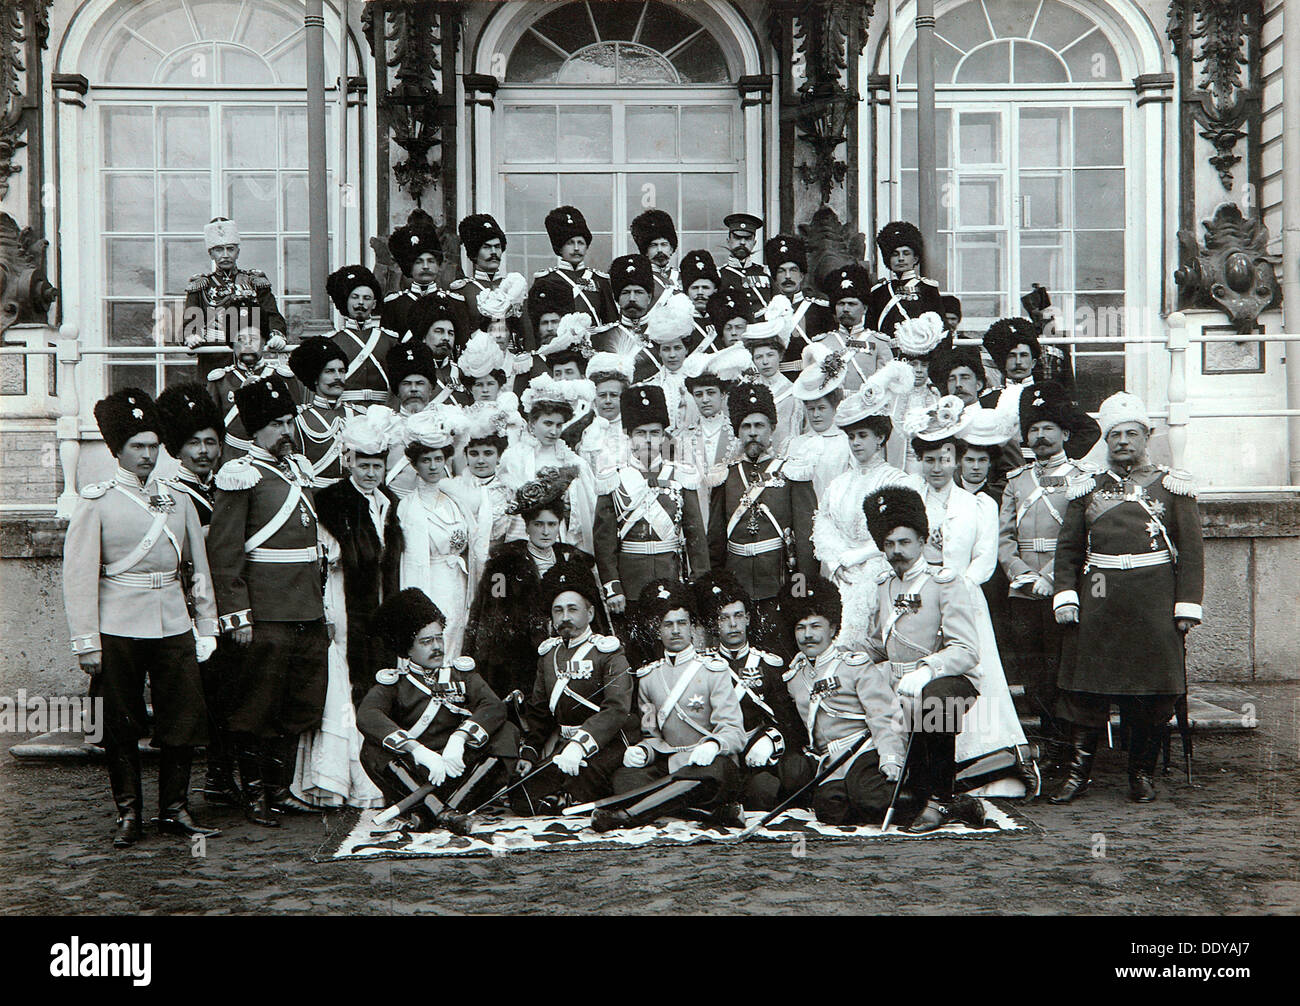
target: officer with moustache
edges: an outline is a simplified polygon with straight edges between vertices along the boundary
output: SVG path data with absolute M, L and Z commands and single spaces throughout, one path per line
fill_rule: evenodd
M 277 306 L 269 278 L 263 271 L 239 269 L 240 238 L 235 221 L 219 216 L 203 227 L 205 247 L 215 266 L 211 272 L 191 277 L 187 285 L 183 323 L 184 343 L 190 350 L 202 345 L 234 345 L 234 334 L 250 325 L 258 326 L 267 336 L 267 349 L 277 353 L 285 348 L 286 323 Z
M 875 284 L 871 289 L 867 300 L 866 325 L 871 329 L 892 338 L 897 323 L 918 318 L 927 311 L 943 316 L 943 304 L 939 284 L 919 274 L 924 262 L 924 242 L 919 229 L 906 221 L 893 221 L 881 228 L 876 238 L 876 245 L 891 275 Z
M 559 258 L 558 263 L 549 269 L 534 273 L 534 286 L 540 282 L 555 282 L 569 293 L 573 302 L 572 310 L 586 314 L 597 324 L 609 324 L 617 319 L 617 310 L 608 274 L 584 264 L 592 239 L 592 234 L 579 208 L 567 205 L 558 207 L 547 214 L 544 222 L 553 251 Z
M 868 309 L 870 275 L 864 267 L 854 264 L 832 271 L 823 279 L 823 289 L 834 313 L 837 325 L 819 337 L 814 335 L 812 341 L 827 344 L 832 351 L 845 353 L 848 369 L 844 385 L 846 392 L 856 391 L 868 377 L 894 357 L 888 341 L 892 334 L 869 329 L 865 322 Z
M 652 377 L 658 372 L 660 365 L 646 337 L 646 317 L 652 303 L 656 302 L 653 295 L 657 282 L 652 273 L 650 262 L 644 255 L 627 255 L 614 259 L 610 266 L 610 279 L 618 310 L 618 322 L 592 333 L 593 351 L 611 353 L 632 360 L 634 382 L 639 383 Z
M 394 230 L 388 240 L 388 249 L 408 283 L 406 287 L 387 294 L 383 300 L 380 317 L 382 327 L 400 340 L 409 332 L 408 317 L 413 305 L 423 297 L 439 293 L 445 294 L 458 306 L 460 322 L 468 323 L 464 297 L 444 291 L 437 280 L 443 266 L 444 254 L 435 223 L 427 213 L 417 209 L 411 213 L 406 224 Z M 382 361 L 388 348 L 376 347 L 375 361 Z
M 498 287 L 505 276 L 501 268 L 507 245 L 506 235 L 494 218 L 487 214 L 472 214 L 461 220 L 458 229 L 460 240 L 471 265 L 470 275 L 451 281 L 450 291 L 464 299 L 466 311 L 464 331 L 470 333 L 486 328 L 491 320 L 479 309 L 478 298 L 486 291 Z M 526 312 L 519 319 L 523 349 L 533 351 L 537 345 L 530 318 Z
M 763 226 L 762 218 L 746 213 L 731 213 L 724 218 L 723 223 L 728 230 L 728 259 L 719 269 L 720 280 L 719 289 L 734 289 L 744 297 L 749 307 L 750 317 L 756 316 L 762 312 L 773 295 L 771 275 L 767 266 L 752 259 L 758 232 Z
M 383 359 L 398 340 L 398 334 L 384 326 L 381 315 L 375 313 L 381 293 L 379 281 L 369 269 L 359 265 L 348 265 L 327 277 L 326 290 L 343 320 L 343 325 L 328 337 L 343 355 L 344 363 L 342 401 L 360 406 L 386 403 L 391 392 L 390 383 L 382 364 Z M 402 291 L 402 318 L 410 300 Z
M 815 337 L 837 326 L 829 301 L 806 290 L 805 283 L 808 269 L 806 246 L 802 240 L 790 235 L 777 235 L 764 244 L 764 260 L 772 275 L 773 292 L 784 296 L 790 301 L 794 312 L 790 337 L 780 364 L 781 372 L 792 380 L 802 371 L 804 364 L 802 358 L 803 350 L 814 341 Z
M 252 445 L 251 436 L 240 416 L 236 403 L 236 392 L 247 384 L 275 375 L 287 379 L 293 376 L 292 370 L 284 363 L 264 359 L 263 354 L 267 346 L 262 325 L 251 323 L 240 328 L 234 338 L 234 362 L 229 365 L 213 369 L 207 375 L 209 393 L 218 408 L 223 411 L 223 421 L 226 430 L 222 453 L 228 462 L 246 454 Z
M 653 280 L 648 307 L 658 304 L 666 295 L 682 290 L 680 275 L 672 268 L 671 261 L 678 248 L 678 237 L 673 220 L 667 212 L 659 209 L 648 209 L 632 220 L 630 227 L 631 234 L 640 254 L 647 259 L 653 273 Z
M 704 250 L 686 252 L 681 261 L 679 276 L 683 291 L 691 301 L 693 331 L 687 339 L 688 351 L 704 353 L 722 347 L 714 345 L 717 333 L 713 327 L 708 312 L 709 299 L 718 291 L 720 277 L 715 263 L 709 252 Z
M 334 341 L 323 337 L 305 338 L 289 356 L 289 366 L 295 377 L 311 395 L 310 401 L 302 407 L 296 418 L 297 439 L 308 462 L 314 486 L 323 487 L 339 481 L 346 473 L 342 458 L 341 434 L 345 421 L 359 410 L 343 401 L 348 363 L 346 355 Z

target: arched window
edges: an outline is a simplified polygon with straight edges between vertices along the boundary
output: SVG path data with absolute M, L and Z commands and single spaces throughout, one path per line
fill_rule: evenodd
M 83 338 L 121 347 L 178 344 L 182 339 L 182 307 L 188 278 L 211 268 L 202 239 L 202 226 L 215 215 L 232 217 L 241 230 L 240 266 L 265 271 L 293 333 L 307 312 L 309 295 L 304 4 L 295 0 L 151 0 L 110 5 L 87 31 L 75 66 L 90 82 L 83 122 L 91 134 L 85 149 L 94 151 L 96 171 L 74 183 L 93 181 L 93 191 L 80 193 L 80 203 L 95 206 L 95 219 L 81 221 L 79 272 L 80 293 L 98 312 L 81 310 Z M 327 20 L 325 63 L 331 261 L 335 261 L 335 226 L 341 212 L 355 218 L 357 198 L 348 198 L 335 183 L 338 155 L 339 24 Z M 209 361 L 149 355 L 107 357 L 104 385 L 108 391 L 130 384 L 149 390 L 198 373 Z M 358 161 L 353 149 L 348 176 L 356 184 Z M 355 223 L 349 223 L 350 244 L 356 241 Z
M 743 116 L 733 82 L 741 72 L 731 66 L 713 26 L 696 16 L 710 5 L 578 0 L 558 5 L 525 24 L 508 51 L 504 79 L 495 99 L 500 117 L 493 158 L 492 200 L 510 237 L 511 268 L 530 273 L 555 264 L 543 223 L 547 210 L 567 203 L 581 208 L 593 233 L 590 263 L 603 269 L 612 257 L 636 250 L 627 232 L 630 220 L 649 206 L 668 210 L 677 225 L 680 251 L 704 247 L 716 252 L 725 236 L 721 218 L 747 204 Z
M 946 261 L 947 286 L 963 300 L 964 327 L 977 333 L 998 317 L 1022 313 L 1018 299 L 1037 281 L 1048 289 L 1066 331 L 1113 338 L 1122 335 L 1128 274 L 1129 130 L 1134 98 L 1115 41 L 1086 3 L 1062 0 L 962 0 L 939 6 L 935 32 L 938 150 L 939 246 L 927 256 Z M 900 215 L 915 220 L 919 213 L 915 99 L 916 57 L 912 31 L 900 73 L 899 157 L 896 166 Z M 1124 382 L 1124 347 L 1100 342 L 1083 348 L 1076 365 L 1082 398 L 1090 409 Z

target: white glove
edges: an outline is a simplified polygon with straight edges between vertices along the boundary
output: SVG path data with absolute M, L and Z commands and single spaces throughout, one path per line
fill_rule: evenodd
M 416 764 L 426 769 L 429 774 L 429 782 L 436 787 L 441 785 L 447 777 L 447 771 L 443 756 L 423 746 L 419 746 L 411 755 Z
M 627 748 L 624 753 L 623 760 L 624 766 L 630 768 L 642 768 L 647 766 L 650 761 L 650 755 L 648 750 L 644 747 L 640 745 L 636 745 Z
M 747 765 L 753 767 L 765 766 L 770 763 L 775 751 L 774 741 L 769 736 L 762 736 L 752 745 L 746 755 L 745 760 Z
M 569 776 L 576 776 L 581 768 L 585 752 L 580 744 L 575 741 L 570 741 L 561 752 L 554 757 L 553 763 L 560 771 Z
M 213 636 L 204 635 L 200 636 L 196 636 L 195 645 L 197 662 L 206 662 L 214 653 L 217 645 L 217 639 Z
M 268 352 L 276 353 L 284 351 L 287 347 L 287 343 L 285 339 L 279 332 L 275 333 L 266 341 L 264 349 Z
M 919 697 L 922 689 L 930 682 L 931 678 L 928 668 L 919 668 L 906 672 L 898 682 L 897 693 L 902 697 Z
M 205 341 L 202 335 L 198 333 L 191 333 L 185 337 L 184 343 L 186 348 L 192 350 L 204 344 Z
M 464 736 L 460 734 L 454 734 L 445 744 L 442 755 L 445 766 L 446 774 L 449 778 L 456 778 L 462 775 L 465 770 L 464 756 L 465 746 Z
M 720 747 L 716 741 L 706 740 L 695 746 L 690 755 L 689 764 L 702 767 L 710 765 L 720 753 Z

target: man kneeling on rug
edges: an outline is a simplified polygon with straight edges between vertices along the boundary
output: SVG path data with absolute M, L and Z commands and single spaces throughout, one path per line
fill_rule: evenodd
M 357 724 L 364 738 L 360 763 L 392 806 L 429 783 L 433 790 L 413 808 L 414 831 L 427 831 L 440 826 L 461 835 L 469 833 L 468 817 L 457 808 L 485 799 L 504 781 L 518 754 L 518 729 L 507 721 L 506 705 L 476 672 L 473 658 L 462 656 L 445 666 L 443 636 L 447 617 L 419 588 L 407 588 L 384 602 L 376 611 L 371 626 L 398 655 L 398 668 L 381 670 L 357 711 Z
M 736 758 L 746 745 L 743 714 L 730 679 L 728 663 L 716 656 L 698 654 L 693 645 L 694 598 L 688 586 L 661 580 L 646 585 L 639 599 L 638 613 L 657 625 L 665 656 L 637 669 L 643 739 L 626 749 L 622 767 L 613 777 L 614 792 L 628 795 L 628 800 L 616 807 L 602 807 L 593 814 L 592 827 L 597 832 L 640 826 L 661 817 L 681 814 L 726 827 L 744 825 L 743 807 L 736 800 L 742 784 Z
M 542 643 L 532 692 L 524 707 L 524 737 L 515 771 L 521 783 L 511 792 L 511 807 L 518 815 L 557 814 L 570 804 L 589 802 L 611 795 L 613 774 L 622 766 L 627 736 L 638 737 L 635 721 L 630 722 L 634 681 L 621 643 L 616 636 L 593 633 L 590 627 L 601 592 L 589 568 L 575 561 L 553 565 L 543 578 L 538 603 L 547 609 L 554 634 Z M 544 756 L 550 756 L 550 763 L 527 778 Z

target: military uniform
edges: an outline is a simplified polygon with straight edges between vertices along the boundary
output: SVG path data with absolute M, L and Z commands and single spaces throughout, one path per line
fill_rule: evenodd
M 847 361 L 847 371 L 843 386 L 847 394 L 855 391 L 878 369 L 893 359 L 893 353 L 886 341 L 859 325 L 849 330 L 841 326 L 827 331 L 819 336 L 812 337 L 812 341 L 826 345 L 832 351 L 844 353 Z
M 408 335 L 411 315 L 415 304 L 425 296 L 435 295 L 446 298 L 458 308 L 463 324 L 468 325 L 469 313 L 462 294 L 442 289 L 437 282 L 422 284 L 412 282 L 407 287 L 389 293 L 384 296 L 378 323 L 396 341 L 401 341 Z M 376 360 L 383 360 L 388 352 L 385 348 L 376 352 Z
M 933 312 L 943 316 L 942 295 L 938 284 L 931 279 L 913 274 L 902 277 L 893 276 L 879 281 L 872 286 L 867 301 L 867 309 L 864 321 L 867 327 L 892 339 L 895 326 L 901 321 L 918 318 L 922 313 Z
M 207 376 L 209 391 L 214 401 L 223 414 L 226 430 L 222 453 L 225 461 L 232 461 L 247 453 L 253 444 L 235 404 L 235 391 L 252 382 L 275 374 L 287 379 L 294 375 L 283 363 L 264 361 L 254 368 L 246 368 L 237 362 L 211 370 Z
M 265 334 L 277 333 L 284 337 L 287 331 L 286 322 L 278 309 L 269 278 L 260 270 L 235 269 L 228 273 L 215 270 L 191 277 L 186 287 L 185 316 L 188 336 L 201 317 L 203 343 L 233 345 L 234 337 L 241 327 L 256 323 Z
M 608 274 L 587 266 L 574 267 L 565 260 L 550 268 L 534 273 L 534 287 L 539 283 L 550 283 L 572 296 L 574 311 L 589 315 L 596 325 L 607 324 L 617 320 L 618 312 Z
M 791 301 L 794 310 L 793 323 L 789 341 L 783 354 L 780 369 L 787 376 L 799 374 L 803 370 L 802 354 L 804 349 L 814 341 L 815 337 L 838 327 L 831 306 L 826 299 L 799 291 Z
M 487 327 L 491 320 L 482 313 L 478 306 L 478 297 L 486 291 L 498 287 L 507 274 L 503 270 L 491 275 L 476 268 L 471 276 L 458 278 L 450 283 L 450 292 L 464 299 L 466 323 L 464 331 L 472 333 Z M 519 317 L 518 321 L 524 350 L 531 352 L 538 348 L 531 319 L 525 310 Z
M 362 766 L 391 805 L 399 802 L 426 782 L 427 774 L 409 756 L 419 745 L 439 753 L 455 733 L 465 736 L 465 771 L 460 777 L 448 779 L 434 791 L 437 798 L 455 808 L 475 804 L 495 790 L 517 755 L 518 731 L 506 718 L 506 706 L 476 672 L 473 658 L 462 656 L 436 671 L 425 670 L 402 657 L 399 669 L 381 670 L 357 711 L 357 726 L 364 738 L 360 758 Z
M 677 435 L 677 455 L 683 458 L 699 473 L 698 497 L 701 516 L 707 528 L 709 517 L 709 507 L 713 490 L 725 480 L 729 464 L 739 450 L 738 441 L 724 412 L 710 419 L 699 417 Z
M 614 773 L 620 768 L 628 737 L 636 738 L 636 720 L 631 718 L 635 683 L 619 639 L 588 631 L 570 642 L 554 635 L 541 643 L 533 688 L 524 708 L 524 728 L 519 757 L 535 764 L 574 740 L 583 747 L 585 765 L 576 777 L 568 777 L 552 764 L 515 791 L 512 803 L 519 813 L 534 814 L 538 800 L 562 791 L 573 803 L 584 803 L 610 795 Z
M 312 476 L 312 484 L 319 488 L 338 481 L 348 475 L 342 460 L 343 451 L 341 438 L 344 421 L 360 411 L 343 400 L 334 403 L 320 395 L 315 395 L 310 403 L 301 408 L 296 418 L 296 422 L 303 455 L 307 460 Z
M 779 655 L 755 648 L 747 644 L 734 652 L 720 646 L 713 654 L 727 662 L 734 691 L 741 707 L 747 740 L 740 754 L 743 789 L 742 803 L 749 809 L 770 810 L 813 778 L 813 767 L 803 750 L 807 744 L 806 730 L 784 681 L 785 661 Z M 766 765 L 750 766 L 744 760 L 756 742 L 765 738 L 773 744 L 773 754 Z
M 772 296 L 772 279 L 767 266 L 750 259 L 743 262 L 733 255 L 719 268 L 719 290 L 733 289 L 746 299 L 751 317 L 759 315 L 766 307 Z
M 435 380 L 433 384 L 433 396 L 430 405 L 454 405 L 467 406 L 473 403 L 472 393 L 467 390 L 460 370 L 456 363 L 451 361 L 435 366 Z
M 851 759 L 818 785 L 811 802 L 817 819 L 834 824 L 876 823 L 884 817 L 894 787 L 880 769 L 887 764 L 902 770 L 904 758 L 901 705 L 886 670 L 873 662 L 869 654 L 833 646 L 814 659 L 798 653 L 783 678 L 810 741 L 809 754 L 823 768 L 867 734 L 867 738 Z
M 373 317 L 361 325 L 350 319 L 329 337 L 348 359 L 342 403 L 354 403 L 363 408 L 369 404 L 388 404 L 390 396 L 394 391 L 383 363 L 389 352 L 398 342 L 397 330 L 382 320 Z
M 674 293 L 683 292 L 679 270 L 670 267 L 665 273 L 653 272 L 653 288 L 650 292 L 650 303 L 652 307 L 657 305 L 662 301 Z
M 620 317 L 615 323 L 591 333 L 594 352 L 609 352 L 633 357 L 633 384 L 639 384 L 652 379 L 661 370 L 661 365 L 645 338 L 645 318 L 635 322 L 631 322 Z M 630 353 L 627 347 L 635 347 Z

